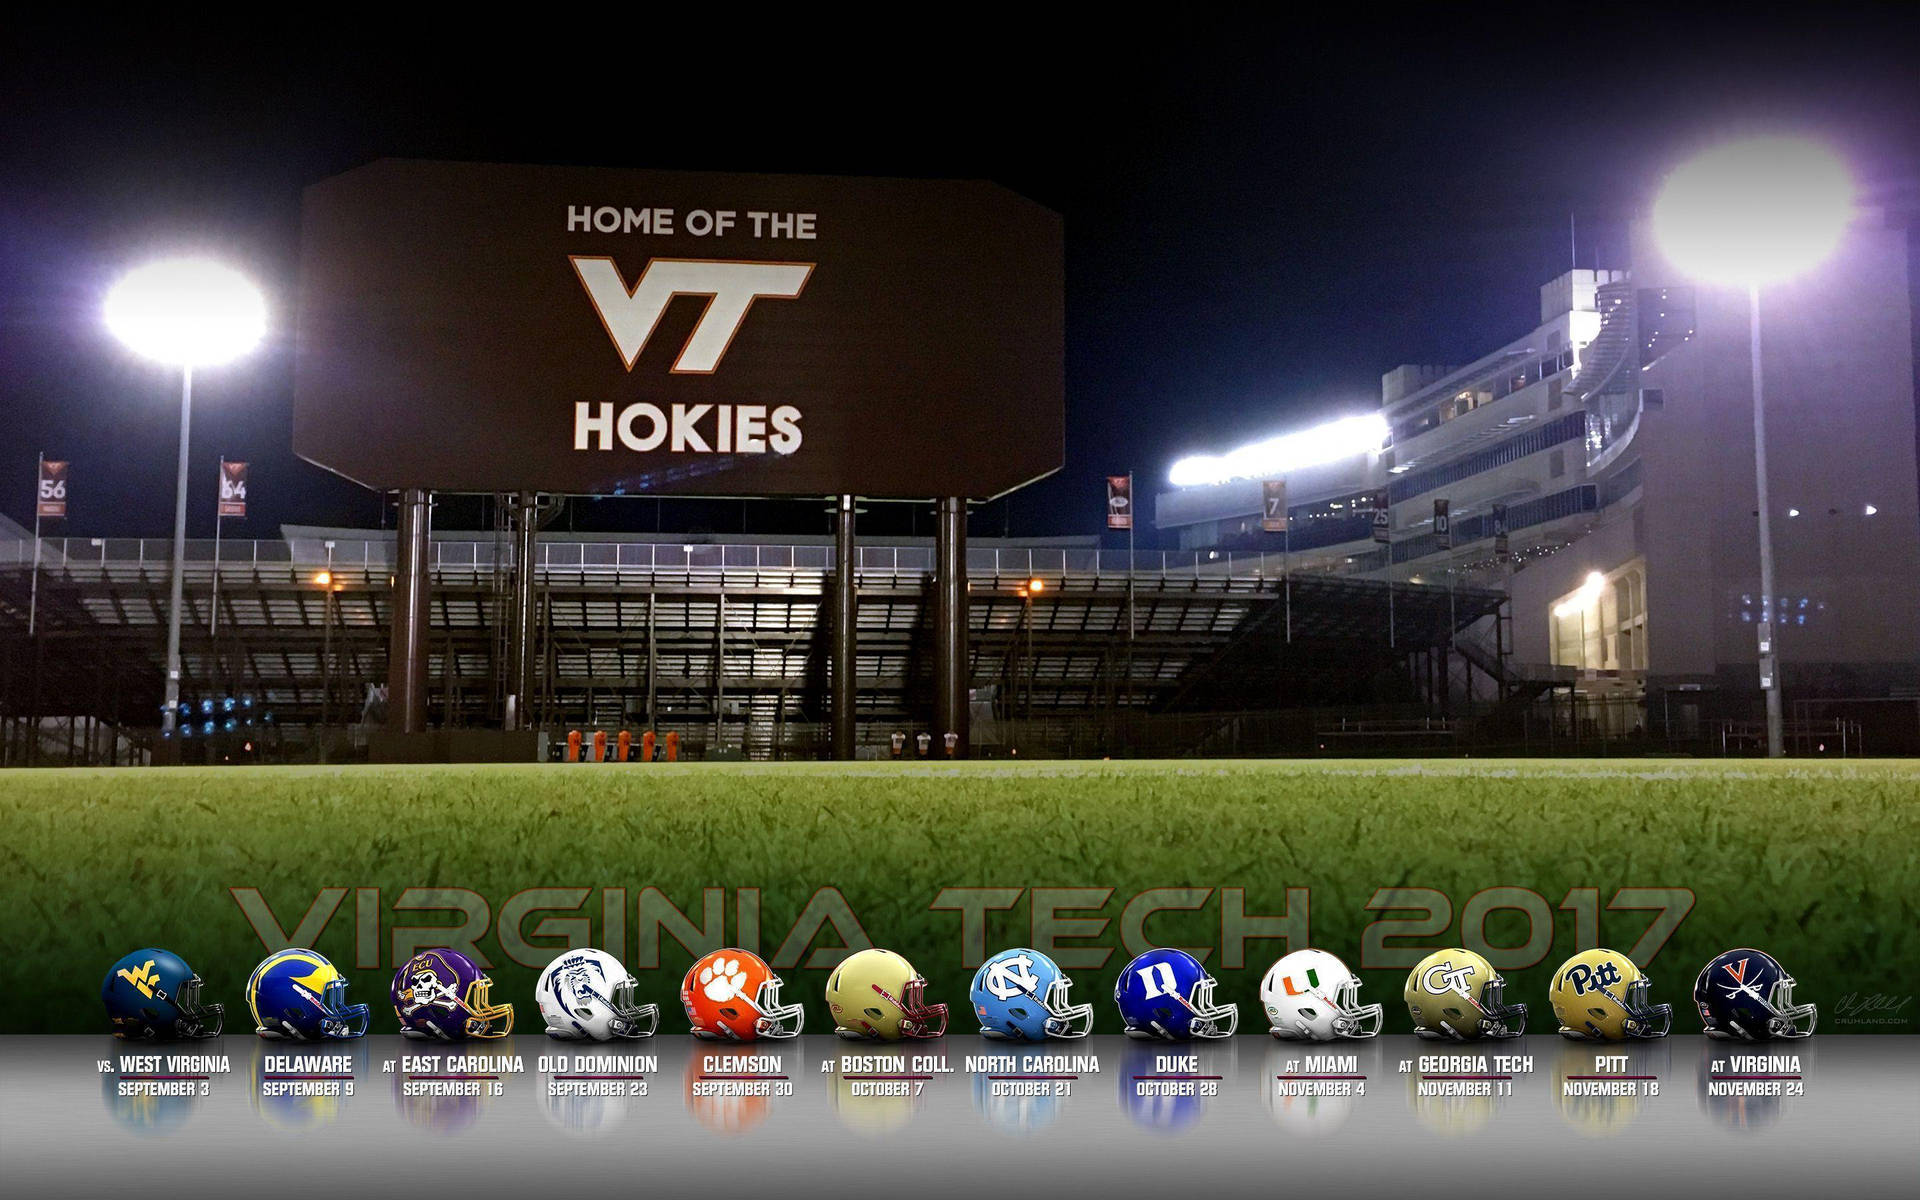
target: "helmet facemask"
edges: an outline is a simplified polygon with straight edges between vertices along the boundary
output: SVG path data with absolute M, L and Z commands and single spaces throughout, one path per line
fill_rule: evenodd
M 172 1037 L 189 1040 L 199 1040 L 219 1036 L 223 1028 L 224 1008 L 219 1004 L 202 1005 L 198 1002 L 203 980 L 194 974 L 181 984 L 171 1000 L 178 1014 L 172 1025 Z
M 1817 1018 L 1817 1007 L 1812 1004 L 1793 1005 L 1792 990 L 1796 981 L 1784 972 L 1770 991 L 1767 1003 L 1772 1012 L 1768 1024 L 1768 1031 L 1775 1038 L 1793 1039 L 1810 1036 L 1814 1031 Z M 1802 1028 L 1799 1023 L 1804 1017 L 1805 1024 Z
M 1237 1027 L 1238 1005 L 1215 1005 L 1213 998 L 1216 982 L 1212 976 L 1204 976 L 1193 986 L 1190 996 L 1183 1001 L 1192 1013 L 1189 1023 L 1189 1034 L 1194 1037 L 1212 1039 L 1232 1037 Z
M 787 1038 L 797 1036 L 802 1030 L 804 1015 L 803 1005 L 782 1006 L 778 1000 L 782 981 L 777 977 L 770 976 L 759 986 L 753 1003 L 758 1012 L 755 1024 L 756 1036 L 768 1038 Z
M 1642 976 L 1628 985 L 1625 998 L 1621 1005 L 1628 1015 L 1622 1026 L 1627 1036 L 1637 1038 L 1655 1038 L 1667 1036 L 1671 1026 L 1672 1010 L 1670 1004 L 1649 1005 L 1650 980 Z
M 660 1018 L 658 1006 L 651 1004 L 642 1006 L 634 1003 L 638 982 L 630 976 L 615 985 L 611 997 L 602 999 L 614 1013 L 608 1027 L 615 1037 L 637 1038 L 654 1035 Z
M 1360 981 L 1356 978 L 1350 977 L 1335 989 L 1332 1002 L 1335 1013 L 1332 1024 L 1336 1036 L 1347 1038 L 1368 1038 L 1376 1036 L 1380 1031 L 1383 1018 L 1383 1008 L 1381 1004 L 1359 1005 Z
M 1067 1002 L 1071 982 L 1063 976 L 1057 976 L 1048 987 L 1043 1005 L 1049 1015 L 1044 1029 L 1049 1036 L 1066 1039 L 1085 1037 L 1091 1032 L 1094 1019 L 1093 1006 L 1089 1004 L 1071 1005 Z
M 327 1014 L 320 1022 L 321 1037 L 340 1039 L 356 1038 L 365 1034 L 370 1023 L 370 1010 L 367 1004 L 345 1005 L 347 982 L 342 978 L 336 977 L 324 986 L 322 1004 Z
M 1496 974 L 1487 980 L 1482 989 L 1477 1006 L 1481 1009 L 1480 1035 L 1492 1038 L 1508 1038 L 1519 1037 L 1524 1033 L 1528 1010 L 1526 1005 L 1504 1003 L 1504 978 Z
M 469 1012 L 464 1024 L 466 1037 L 478 1039 L 504 1038 L 510 1034 L 513 1022 L 513 1007 L 509 1004 L 491 1005 L 489 998 L 491 979 L 483 976 L 471 981 L 463 1005 Z
M 937 1038 L 945 1034 L 949 1008 L 944 1004 L 928 1005 L 923 1001 L 927 981 L 916 976 L 905 983 L 898 1003 L 903 1015 L 899 1027 L 902 1037 L 921 1039 Z

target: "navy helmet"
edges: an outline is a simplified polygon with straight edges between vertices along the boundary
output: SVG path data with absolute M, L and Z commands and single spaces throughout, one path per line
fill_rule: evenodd
M 218 1004 L 201 1005 L 199 998 L 203 982 L 180 957 L 165 949 L 143 948 L 124 956 L 109 969 L 101 985 L 101 997 L 117 1037 L 132 1040 L 206 1039 L 221 1034 L 224 1008 Z
M 1772 956 L 1754 949 L 1740 948 L 1720 953 L 1701 970 L 1694 987 L 1694 998 L 1707 1035 L 1754 1042 L 1810 1036 L 1814 1030 L 1817 1013 L 1814 1004 L 1794 1004 L 1791 997 L 1795 981 Z

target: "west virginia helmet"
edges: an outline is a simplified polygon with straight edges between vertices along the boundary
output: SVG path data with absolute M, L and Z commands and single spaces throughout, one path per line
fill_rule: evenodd
M 370 1013 L 367 1004 L 346 1005 L 347 982 L 326 957 L 310 949 L 286 948 L 269 956 L 255 968 L 247 983 L 247 1001 L 259 1036 L 300 1041 L 357 1038 L 366 1034 Z
M 1115 1001 L 1129 1036 L 1170 1040 L 1197 1038 L 1223 1038 L 1231 1036 L 1237 1027 L 1238 1008 L 1233 1004 L 1218 1005 L 1213 1002 L 1216 981 L 1193 955 L 1179 949 L 1157 948 L 1138 955 L 1123 968 L 1116 982 Z
M 830 975 L 825 996 L 836 1023 L 836 1033 L 851 1039 L 874 1038 L 886 1040 L 938 1038 L 945 1033 L 949 1009 L 943 1004 L 928 1005 L 924 1001 L 926 982 L 905 958 L 889 950 L 870 948 L 851 954 Z
M 1694 986 L 1694 999 L 1708 1036 L 1749 1041 L 1802 1038 L 1813 1034 L 1818 1013 L 1814 1004 L 1794 1004 L 1791 997 L 1795 981 L 1777 960 L 1763 952 L 1746 947 L 1727 951 L 1713 958 L 1701 971 Z
M 765 961 L 752 952 L 734 947 L 708 953 L 693 963 L 682 982 L 681 1000 L 695 1036 L 709 1040 L 753 1041 L 762 1038 L 786 1038 L 798 1035 L 803 1027 L 804 1011 L 800 1004 L 783 1005 L 779 1002 L 782 982 Z
M 1560 1022 L 1560 1033 L 1570 1039 L 1607 1041 L 1666 1036 L 1670 1028 L 1672 1012 L 1670 1004 L 1649 1005 L 1650 980 L 1624 953 L 1597 947 L 1575 954 L 1556 970 L 1550 988 L 1551 1004 Z
M 1526 1005 L 1504 1003 L 1504 980 L 1484 957 L 1462 948 L 1450 948 L 1428 955 L 1409 974 L 1404 989 L 1404 998 L 1418 1035 L 1431 1039 L 1463 1040 L 1516 1037 L 1523 1034 L 1528 1011 Z
M 389 994 L 401 1027 L 402 1034 L 413 1038 L 449 1041 L 501 1038 L 511 1033 L 514 1012 L 511 1003 L 492 1004 L 489 997 L 491 981 L 470 958 L 447 947 L 418 951 L 396 971 Z
M 550 1036 L 565 1040 L 606 1040 L 652 1036 L 658 1027 L 659 1006 L 635 1004 L 637 981 L 613 955 L 597 949 L 585 948 L 564 952 L 543 970 L 536 985 L 536 999 Z
M 974 976 L 969 994 L 983 1034 L 992 1037 L 1037 1041 L 1051 1037 L 1076 1038 L 1087 1036 L 1093 1026 L 1092 1004 L 1068 1005 L 1067 996 L 1072 983 L 1052 958 L 1030 948 L 1013 948 L 997 953 L 983 963 Z
M 1359 999 L 1360 982 L 1336 955 L 1312 948 L 1292 952 L 1272 964 L 1261 985 L 1261 999 L 1270 1021 L 1270 1033 L 1279 1038 L 1326 1042 L 1338 1038 L 1368 1038 L 1379 1034 L 1383 1015 L 1381 1004 L 1361 1005 Z
M 223 1025 L 223 1005 L 199 1003 L 202 981 L 180 957 L 164 949 L 148 948 L 131 952 L 112 965 L 101 984 L 101 997 L 117 1037 L 130 1040 L 204 1039 L 219 1036 Z

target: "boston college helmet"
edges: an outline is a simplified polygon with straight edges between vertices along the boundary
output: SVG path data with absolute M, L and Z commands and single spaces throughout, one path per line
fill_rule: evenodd
M 782 1006 L 778 1000 L 782 982 L 763 959 L 749 951 L 731 948 L 710 952 L 691 965 L 681 988 L 681 999 L 695 1036 L 711 1040 L 753 1041 L 762 1038 L 788 1038 L 801 1033 L 804 1011 L 799 1004 Z
M 891 951 L 869 948 L 850 955 L 832 972 L 825 992 L 839 1035 L 849 1038 L 874 1038 L 890 1041 L 904 1038 L 929 1039 L 944 1035 L 948 1012 L 946 1004 L 927 1005 L 924 1000 L 926 982 L 905 958 Z

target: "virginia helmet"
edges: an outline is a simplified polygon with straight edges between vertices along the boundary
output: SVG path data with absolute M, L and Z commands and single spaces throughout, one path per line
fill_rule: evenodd
M 869 948 L 850 955 L 830 974 L 825 996 L 836 1023 L 836 1032 L 846 1038 L 887 1040 L 938 1038 L 945 1033 L 948 1015 L 947 1005 L 925 1003 L 926 982 L 903 956 L 888 950 Z
M 762 1038 L 789 1038 L 801 1033 L 805 1012 L 800 1004 L 782 1005 L 779 1000 L 782 981 L 758 955 L 742 949 L 730 948 L 710 952 L 694 962 L 684 978 L 680 995 L 694 1035 L 707 1040 L 753 1041 Z
M 1753 1041 L 1807 1037 L 1814 1032 L 1817 1015 L 1816 1005 L 1792 1003 L 1794 980 L 1776 959 L 1759 950 L 1742 948 L 1726 951 L 1712 959 L 1701 971 L 1694 986 L 1694 999 L 1708 1036 Z
M 1633 1038 L 1656 1038 L 1668 1035 L 1672 1012 L 1670 1004 L 1649 1005 L 1650 980 L 1624 953 L 1599 947 L 1575 954 L 1557 969 L 1550 985 L 1550 999 L 1563 1036 L 1580 1040 L 1612 1041 Z
M 1052 958 L 1030 948 L 1013 948 L 997 953 L 983 963 L 974 976 L 969 994 L 983 1034 L 992 1037 L 1037 1041 L 1051 1037 L 1080 1038 L 1090 1033 L 1093 1021 L 1092 1004 L 1071 1005 L 1066 1002 L 1071 982 Z
M 550 1036 L 566 1040 L 605 1040 L 646 1037 L 657 1031 L 659 1006 L 635 1004 L 637 981 L 615 956 L 599 949 L 583 948 L 564 952 L 543 970 L 536 985 L 536 999 Z
M 220 1035 L 223 1023 L 223 1005 L 199 1003 L 202 981 L 180 957 L 164 949 L 148 948 L 131 952 L 112 965 L 101 984 L 101 997 L 117 1037 L 129 1040 L 205 1039 Z
M 255 968 L 247 983 L 247 1001 L 260 1037 L 305 1041 L 357 1038 L 366 1034 L 371 1011 L 365 1003 L 346 1005 L 347 982 L 326 957 L 311 949 L 289 948 L 271 954 Z
M 1523 1034 L 1528 1011 L 1526 1005 L 1504 1003 L 1504 980 L 1484 957 L 1460 947 L 1431 953 L 1410 971 L 1403 994 L 1417 1034 L 1428 1039 L 1464 1040 L 1517 1037 Z
M 389 994 L 404 1035 L 415 1038 L 449 1041 L 502 1038 L 511 1032 L 514 1014 L 511 1003 L 492 1004 L 489 997 L 491 981 L 469 957 L 445 947 L 418 951 L 396 971 Z
M 1170 1040 L 1197 1038 L 1223 1038 L 1231 1036 L 1237 1027 L 1237 1005 L 1213 1003 L 1216 981 L 1193 955 L 1179 949 L 1155 948 L 1138 955 L 1122 969 L 1115 985 L 1115 1002 L 1129 1036 Z
M 1381 1004 L 1361 1005 L 1359 1001 L 1360 981 L 1335 954 L 1310 948 L 1292 952 L 1275 962 L 1263 979 L 1260 992 L 1273 1036 L 1292 1040 L 1329 1041 L 1338 1038 L 1368 1038 L 1379 1034 L 1383 1015 Z

